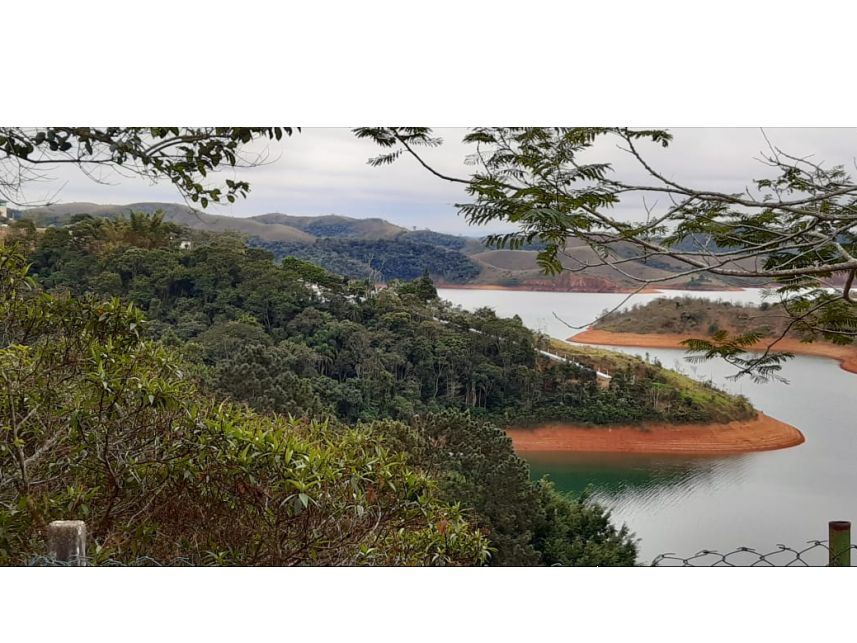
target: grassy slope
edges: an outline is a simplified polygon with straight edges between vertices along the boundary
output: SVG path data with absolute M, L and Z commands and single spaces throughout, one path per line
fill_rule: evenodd
M 391 239 L 402 233 L 406 229 L 379 218 L 358 219 L 336 215 L 314 216 L 294 216 L 277 213 L 253 216 L 251 219 L 268 225 L 272 224 L 287 225 L 317 237 L 327 237 L 357 239 Z
M 537 262 L 538 252 L 533 250 L 484 250 L 470 254 L 471 258 L 484 267 L 479 283 L 500 283 L 516 280 L 522 285 L 541 285 L 553 283 L 570 289 L 578 287 L 584 289 L 601 284 L 604 288 L 635 289 L 642 285 L 640 281 L 628 277 L 607 266 L 598 265 L 601 260 L 589 246 L 567 247 L 566 256 L 560 256 L 561 263 L 568 271 L 557 277 L 545 276 Z M 734 283 L 711 275 L 691 285 L 687 277 L 671 278 L 672 274 L 682 269 L 680 262 L 663 260 L 654 265 L 635 260 L 622 265 L 622 269 L 638 279 L 651 280 L 662 280 L 653 285 L 675 288 L 725 289 L 734 287 Z M 583 270 L 579 270 L 583 266 L 590 266 Z
M 114 218 L 127 215 L 132 211 L 151 213 L 157 210 L 164 210 L 166 220 L 192 228 L 211 232 L 234 231 L 257 237 L 269 241 L 284 241 L 311 242 L 320 237 L 359 239 L 391 239 L 402 233 L 405 229 L 378 218 L 358 219 L 334 215 L 303 217 L 274 213 L 245 218 L 205 213 L 182 204 L 149 202 L 120 205 L 78 202 L 29 209 L 23 212 L 23 216 L 34 221 L 39 226 L 66 224 L 74 214 L 88 214 L 99 217 Z
M 638 357 L 602 349 L 579 346 L 551 338 L 548 345 L 550 351 L 596 368 L 602 372 L 613 373 L 630 369 L 631 371 L 657 370 L 659 383 L 663 384 L 690 398 L 697 405 L 707 411 L 715 422 L 726 422 L 734 420 L 747 419 L 755 416 L 755 411 L 745 398 L 728 394 L 708 384 L 700 382 L 674 371 L 648 364 Z
M 105 205 L 89 203 L 68 203 L 26 210 L 23 215 L 40 226 L 65 224 L 74 213 L 113 218 L 127 214 L 132 210 L 149 213 L 162 208 L 167 220 L 199 230 L 212 232 L 235 231 L 267 241 L 311 242 L 319 238 L 367 240 L 405 238 L 416 233 L 379 218 L 359 219 L 335 215 L 313 216 L 295 216 L 278 213 L 272 213 L 243 218 L 203 213 L 182 204 L 147 202 L 123 205 Z M 533 250 L 489 250 L 477 239 L 460 237 L 463 246 L 458 249 L 477 263 L 482 272 L 469 283 L 484 285 L 518 286 L 543 290 L 604 292 L 639 288 L 640 282 L 625 276 L 607 266 L 598 266 L 599 259 L 590 247 L 572 241 L 561 260 L 567 271 L 556 277 L 544 275 L 537 262 L 537 252 Z M 623 265 L 624 270 L 640 279 L 667 279 L 657 283 L 662 286 L 721 289 L 735 285 L 733 281 L 710 276 L 702 282 L 690 285 L 687 278 L 670 278 L 671 274 L 684 268 L 679 262 L 665 258 L 647 263 L 633 261 Z M 447 243 L 437 243 L 447 248 L 452 235 L 440 235 L 436 237 L 448 237 Z M 620 253 L 634 251 L 630 248 L 616 247 Z M 593 266 L 580 271 L 583 265 Z
M 114 218 L 127 215 L 132 211 L 151 213 L 157 210 L 163 210 L 167 221 L 187 226 L 193 229 L 214 232 L 234 231 L 253 236 L 260 236 L 273 241 L 300 241 L 311 242 L 314 237 L 296 228 L 281 224 L 267 224 L 248 218 L 242 218 L 202 213 L 182 204 L 149 202 L 120 205 L 104 205 L 81 202 L 64 204 L 30 209 L 23 212 L 23 216 L 35 222 L 37 226 L 58 225 L 65 225 L 74 214 L 88 214 L 99 217 Z
M 676 333 L 691 336 L 710 336 L 718 329 L 724 329 L 732 333 L 758 329 L 766 330 L 769 336 L 783 331 L 786 323 L 785 312 L 778 306 L 770 306 L 765 311 L 754 305 L 709 300 L 698 298 L 683 297 L 679 298 L 658 298 L 644 305 L 637 305 L 623 311 L 611 313 L 592 326 L 596 329 L 612 332 L 670 334 Z

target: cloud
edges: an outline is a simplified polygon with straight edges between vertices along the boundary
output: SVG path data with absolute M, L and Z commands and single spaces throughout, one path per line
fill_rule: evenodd
M 242 177 L 252 183 L 249 198 L 229 207 L 211 206 L 211 212 L 241 217 L 276 211 L 296 215 L 338 214 L 356 217 L 382 217 L 407 227 L 425 227 L 453 233 L 476 234 L 511 229 L 507 226 L 472 228 L 458 215 L 454 204 L 468 199 L 462 185 L 444 181 L 429 174 L 414 159 L 404 156 L 392 165 L 374 168 L 365 162 L 379 151 L 370 141 L 356 139 L 348 128 L 307 128 L 280 142 L 257 143 L 246 151 L 249 158 L 262 155 L 267 162 L 258 167 L 220 172 L 214 178 Z M 740 191 L 768 170 L 756 160 L 768 146 L 759 128 L 677 128 L 670 148 L 643 146 L 648 160 L 669 178 L 697 186 L 720 190 Z M 52 172 L 53 182 L 32 187 L 28 195 L 31 199 L 44 198 L 60 187 L 59 200 L 122 203 L 145 201 L 178 201 L 177 191 L 167 181 L 152 185 L 145 180 L 110 175 L 110 186 L 95 183 L 73 168 L 60 166 Z M 857 129 L 821 128 L 765 129 L 770 142 L 793 154 L 848 166 L 853 170 L 857 141 Z M 461 143 L 464 128 L 440 128 L 435 132 L 444 138 L 444 146 L 423 152 L 430 164 L 445 173 L 466 178 L 472 169 L 464 161 L 471 148 Z M 617 173 L 624 179 L 651 182 L 634 162 L 616 149 L 614 141 L 593 151 L 592 158 L 614 161 Z M 635 217 L 642 213 L 642 202 L 630 201 L 617 208 L 622 216 Z

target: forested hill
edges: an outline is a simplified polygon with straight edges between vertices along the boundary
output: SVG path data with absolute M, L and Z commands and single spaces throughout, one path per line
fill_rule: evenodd
M 237 232 L 269 241 L 294 241 L 311 242 L 321 237 L 363 239 L 393 238 L 406 230 L 380 219 L 355 219 L 333 215 L 314 217 L 300 217 L 274 213 L 249 217 L 239 217 L 209 214 L 181 204 L 149 202 L 122 205 L 79 202 L 33 208 L 16 212 L 16 217 L 33 221 L 39 227 L 51 225 L 61 226 L 70 223 L 75 216 L 88 215 L 98 218 L 116 219 L 129 216 L 133 212 L 152 214 L 159 211 L 164 213 L 165 221 L 186 226 L 192 229 L 210 232 Z
M 629 565 L 637 551 L 628 530 L 615 528 L 599 505 L 562 496 L 544 482 L 533 483 L 500 426 L 557 419 L 603 425 L 648 420 L 680 422 L 726 421 L 755 414 L 747 402 L 628 357 L 612 366 L 609 387 L 599 385 L 583 351 L 575 351 L 576 364 L 545 358 L 538 350 L 543 341 L 516 318 L 503 320 L 487 309 L 468 314 L 439 299 L 431 280 L 425 277 L 375 290 L 368 281 L 345 278 L 290 256 L 275 264 L 272 254 L 231 235 L 192 233 L 154 216 L 135 214 L 129 219 L 84 219 L 42 231 L 25 226 L 10 228 L 0 247 L 0 364 L 14 394 L 0 401 L 0 420 L 16 428 L 0 436 L 0 563 L 24 564 L 41 549 L 40 531 L 49 520 L 84 517 L 103 556 L 130 562 L 142 554 L 163 561 L 179 555 L 197 564 L 496 564 Z M 191 237 L 193 248 L 182 248 L 181 240 Z
M 657 369 L 640 364 L 632 371 L 615 373 L 609 389 L 597 387 L 593 372 L 543 358 L 536 351 L 540 339 L 515 319 L 499 319 L 488 309 L 473 314 L 458 310 L 436 298 L 431 280 L 423 278 L 375 292 L 367 280 L 349 280 L 288 255 L 278 266 L 268 251 L 247 246 L 238 238 L 220 235 L 196 236 L 193 249 L 180 249 L 181 229 L 158 218 L 135 214 L 130 220 L 84 219 L 63 228 L 49 228 L 39 235 L 27 230 L 32 274 L 47 288 L 122 298 L 139 306 L 147 316 L 154 336 L 180 348 L 198 366 L 209 388 L 247 402 L 258 410 L 297 413 L 332 414 L 341 419 L 407 418 L 430 410 L 463 409 L 506 423 L 557 419 L 604 424 L 650 420 L 684 422 L 732 419 L 749 413 L 746 404 L 710 390 L 695 396 L 675 389 L 654 404 L 648 389 L 665 379 Z
M 433 277 L 451 284 L 461 284 L 470 282 L 480 274 L 480 266 L 459 251 L 410 240 L 405 234 L 395 239 L 363 240 L 341 239 L 323 239 L 310 244 L 296 242 L 266 241 L 252 239 L 248 242 L 250 246 L 263 248 L 270 251 L 277 261 L 290 255 L 312 263 L 332 272 L 355 278 L 364 278 L 382 282 L 397 280 L 412 280 L 427 272 Z
M 113 220 L 129 216 L 133 212 L 148 214 L 163 212 L 165 221 L 203 232 L 234 232 L 247 235 L 250 245 L 267 249 L 278 259 L 288 255 L 302 258 L 328 270 L 354 278 L 366 278 L 383 282 L 399 279 L 413 279 L 427 271 L 436 279 L 449 283 L 466 283 L 475 280 L 482 271 L 482 266 L 465 255 L 467 251 L 484 249 L 478 240 L 424 230 L 408 230 L 379 218 L 359 219 L 334 215 L 310 217 L 273 213 L 244 218 L 207 214 L 179 204 L 159 203 L 140 203 L 125 205 L 102 205 L 90 203 L 72 203 L 17 211 L 15 217 L 31 221 L 38 227 L 67 225 L 84 215 Z
M 592 328 L 621 333 L 681 334 L 689 336 L 712 336 L 721 330 L 741 334 L 749 332 L 759 333 L 763 337 L 778 337 L 786 331 L 790 317 L 779 302 L 773 305 L 766 302 L 758 306 L 754 304 L 724 301 L 685 296 L 678 298 L 658 298 L 644 304 L 637 304 L 621 311 L 614 311 L 602 317 Z M 792 336 L 800 337 L 795 331 Z
M 76 216 L 87 214 L 99 218 L 127 217 L 132 212 L 152 213 L 162 211 L 167 221 L 205 232 L 236 232 L 247 236 L 254 245 L 268 249 L 277 256 L 297 256 L 337 273 L 384 282 L 396 279 L 410 279 L 427 271 L 436 280 L 445 284 L 465 284 L 542 290 L 601 292 L 625 291 L 639 287 L 639 279 L 653 279 L 663 286 L 710 290 L 765 284 L 757 281 L 713 276 L 678 276 L 687 268 L 680 261 L 662 258 L 634 259 L 631 246 L 615 245 L 614 250 L 624 258 L 622 272 L 601 264 L 598 254 L 582 242 L 571 239 L 560 260 L 568 270 L 556 276 L 546 276 L 538 261 L 538 252 L 545 246 L 537 240 L 520 248 L 487 249 L 481 239 L 440 233 L 429 230 L 409 230 L 379 218 L 359 219 L 336 215 L 300 216 L 272 213 L 243 218 L 204 213 L 180 204 L 160 203 L 140 203 L 125 205 L 104 205 L 88 203 L 72 203 L 18 211 L 14 216 L 32 221 L 37 227 L 67 225 Z M 711 242 L 698 236 L 687 237 L 685 245 L 688 249 Z
M 300 230 L 316 238 L 359 239 L 388 239 L 393 238 L 406 231 L 406 229 L 379 218 L 371 218 L 359 219 L 337 215 L 307 216 L 296 216 L 277 213 L 258 215 L 250 218 L 263 224 L 286 225 Z

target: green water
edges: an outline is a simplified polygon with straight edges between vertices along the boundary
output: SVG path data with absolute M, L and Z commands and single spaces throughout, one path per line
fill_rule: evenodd
M 588 488 L 607 495 L 617 495 L 629 491 L 653 488 L 663 489 L 690 484 L 713 474 L 722 461 L 714 458 L 654 457 L 631 455 L 555 453 L 527 453 L 527 458 L 534 480 L 546 476 L 562 491 L 579 493 Z

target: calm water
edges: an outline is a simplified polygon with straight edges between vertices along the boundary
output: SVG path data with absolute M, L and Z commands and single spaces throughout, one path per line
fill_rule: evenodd
M 548 474 L 562 490 L 579 491 L 590 486 L 600 502 L 611 508 L 616 523 L 627 523 L 640 539 L 641 561 L 647 562 L 660 553 L 692 554 L 703 549 L 730 551 L 745 546 L 773 552 L 780 543 L 798 548 L 813 539 L 826 539 L 828 520 L 857 520 L 857 426 L 854 420 L 854 408 L 857 403 L 857 375 L 844 372 L 833 359 L 798 357 L 787 363 L 783 373 L 790 383 L 755 384 L 745 378 L 735 382 L 726 379 L 735 370 L 720 361 L 691 366 L 682 350 L 611 348 L 653 359 L 698 379 L 710 379 L 729 392 L 745 394 L 757 409 L 800 428 L 807 440 L 803 445 L 785 450 L 724 457 L 642 456 L 638 455 L 542 453 L 527 456 L 535 475 Z M 577 332 L 567 325 L 583 326 L 625 297 L 617 294 L 550 293 L 512 291 L 442 290 L 438 294 L 468 309 L 490 306 L 503 316 L 519 315 L 529 327 L 563 339 Z M 685 294 L 738 301 L 759 301 L 760 291 L 698 293 L 670 291 L 677 296 Z M 658 295 L 637 295 L 628 304 L 647 302 Z

